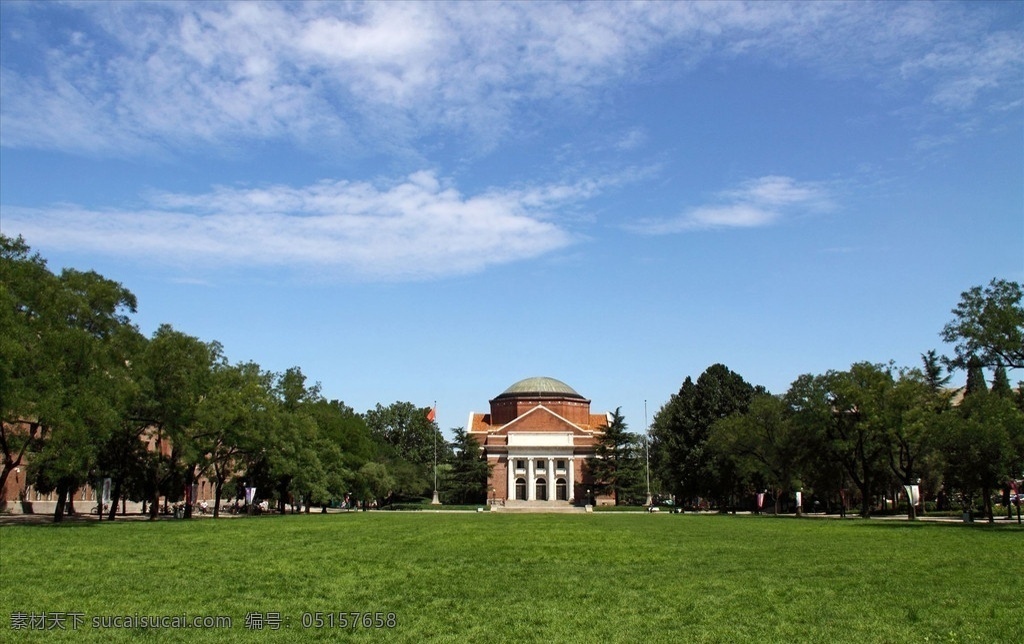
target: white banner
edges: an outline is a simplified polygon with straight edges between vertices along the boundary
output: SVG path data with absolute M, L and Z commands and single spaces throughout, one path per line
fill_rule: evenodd
M 910 502 L 910 505 L 915 506 L 919 505 L 920 501 L 919 492 L 919 486 L 915 484 L 916 485 L 904 485 L 905 491 Z
M 802 507 L 802 492 L 798 491 L 795 494 L 795 498 L 797 507 L 800 508 Z
M 255 487 L 245 487 L 245 493 L 246 503 L 252 505 L 253 501 L 255 495 L 256 489 Z
M 110 503 L 111 497 L 111 478 L 104 478 L 102 486 L 102 503 L 106 505 Z

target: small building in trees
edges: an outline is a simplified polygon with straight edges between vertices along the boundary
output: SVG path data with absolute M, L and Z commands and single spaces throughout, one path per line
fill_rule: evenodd
M 594 499 L 594 484 L 585 467 L 587 458 L 593 456 L 602 429 L 609 421 L 608 413 L 592 414 L 590 401 L 561 381 L 546 377 L 532 377 L 517 382 L 490 401 L 490 413 L 471 412 L 467 424 L 468 433 L 481 445 L 483 456 L 491 467 L 488 483 L 488 500 L 509 505 L 564 505 L 613 502 L 603 497 Z

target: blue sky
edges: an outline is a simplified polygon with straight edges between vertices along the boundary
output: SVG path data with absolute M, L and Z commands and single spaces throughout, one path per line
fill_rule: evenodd
M 822 373 L 864 360 L 914 366 L 928 349 L 950 352 L 937 336 L 963 291 L 996 278 L 1024 280 L 1024 7 L 1023 3 L 411 3 L 2 3 L 0 7 L 0 224 L 5 235 L 22 234 L 52 265 L 93 269 L 128 286 L 140 299 L 136 322 L 149 335 L 162 323 L 224 345 L 228 358 L 280 371 L 293 365 L 358 411 L 399 400 L 437 406 L 441 428 L 455 427 L 520 378 L 544 374 L 568 382 L 602 411 L 620 407 L 635 432 L 683 382 L 717 361 L 777 393 L 802 373 Z

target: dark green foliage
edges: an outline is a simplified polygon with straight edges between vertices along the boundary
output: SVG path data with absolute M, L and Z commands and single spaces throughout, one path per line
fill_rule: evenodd
M 992 383 L 991 392 L 998 396 L 1009 398 L 1013 396 L 1013 391 L 1005 368 L 1001 363 L 995 367 Z
M 742 377 L 719 363 L 708 368 L 698 379 L 696 385 L 688 377 L 680 389 L 655 416 L 652 428 L 653 441 L 651 450 L 659 475 L 667 488 L 683 500 L 701 497 L 723 500 L 733 492 L 737 482 L 728 463 L 717 458 L 706 446 L 712 424 L 733 414 L 745 412 L 756 393 L 763 392 L 763 388 L 756 388 L 744 381 Z
M 612 494 L 615 500 L 615 505 L 620 505 L 628 500 L 641 501 L 646 497 L 643 447 L 638 436 L 629 432 L 627 424 L 620 412 L 622 408 L 618 408 L 612 413 L 610 421 L 600 428 L 602 432 L 595 450 L 595 456 L 590 458 L 587 463 L 590 472 L 596 482 L 596 488 L 599 492 Z
M 986 393 L 988 389 L 985 378 L 982 362 L 977 356 L 971 356 L 967 362 L 967 378 L 966 382 L 965 395 L 968 396 L 980 393 Z
M 409 402 L 396 402 L 386 407 L 379 404 L 365 414 L 366 424 L 379 449 L 379 459 L 387 465 L 395 480 L 396 492 L 403 496 L 416 496 L 432 493 L 434 474 L 434 464 L 446 462 L 451 456 L 448 445 L 435 422 L 427 418 L 429 408 L 418 407 Z
M 3 459 L 0 469 L 0 489 L 13 469 L 30 459 L 29 476 L 39 486 L 58 491 L 55 521 L 62 519 L 65 499 L 81 484 L 98 474 L 99 454 L 124 416 L 134 391 L 130 365 L 139 344 L 139 334 L 128 317 L 136 308 L 136 297 L 121 285 L 94 273 L 65 269 L 58 277 L 49 272 L 43 259 L 31 253 L 25 241 L 0 235 L 0 421 L 0 447 Z
M 449 461 L 450 467 L 445 474 L 442 489 L 442 496 L 445 503 L 464 504 L 485 503 L 488 494 L 487 483 L 490 467 L 485 459 L 483 459 L 480 444 L 462 427 L 453 429 L 454 439 L 449 446 L 453 455 Z
M 942 416 L 937 439 L 944 466 L 944 480 L 950 491 L 956 493 L 965 510 L 973 507 L 975 499 L 980 497 L 986 515 L 993 520 L 991 494 L 1018 473 L 1014 471 L 1023 462 L 1021 448 L 1024 443 L 1024 415 L 1009 398 L 988 394 L 976 394 L 966 397 L 956 410 Z
M 775 512 L 780 512 L 780 500 L 802 487 L 801 471 L 805 466 L 809 446 L 799 425 L 794 421 L 784 400 L 762 392 L 753 399 L 747 412 L 734 414 L 718 421 L 713 425 L 708 443 L 711 450 L 722 460 L 730 460 L 738 477 L 744 482 L 748 496 L 765 489 L 770 490 L 775 501 Z
M 977 357 L 984 366 L 994 366 L 1002 364 L 1011 368 L 1024 368 L 1024 291 L 1019 283 L 1001 279 L 993 279 L 987 287 L 976 286 L 962 293 L 960 302 L 952 312 L 955 318 L 942 329 L 943 341 L 954 343 L 955 356 L 950 362 L 954 367 L 966 368 L 972 357 Z
M 318 503 L 341 497 L 356 480 L 354 472 L 379 453 L 362 418 L 340 403 L 323 402 L 318 384 L 310 386 L 297 366 L 280 375 L 264 371 L 256 363 L 229 364 L 217 342 L 206 343 L 163 324 L 149 340 L 140 335 L 128 316 L 135 311 L 136 299 L 126 288 L 95 273 L 66 269 L 57 277 L 23 240 L 0 236 L 0 408 L 1 488 L 12 469 L 29 463 L 28 478 L 40 492 L 57 491 L 59 500 L 69 497 L 79 486 L 111 477 L 114 505 L 119 498 L 148 499 L 155 518 L 160 495 L 174 502 L 200 476 L 210 477 L 218 496 L 228 487 L 238 490 L 245 484 L 257 487 L 260 498 L 295 499 Z M 57 503 L 56 521 L 63 516 L 63 501 Z
M 922 354 L 923 370 L 924 378 L 929 388 L 934 394 L 938 394 L 947 386 L 951 379 L 951 375 L 945 371 L 941 359 L 935 350 L 929 350 L 926 354 Z

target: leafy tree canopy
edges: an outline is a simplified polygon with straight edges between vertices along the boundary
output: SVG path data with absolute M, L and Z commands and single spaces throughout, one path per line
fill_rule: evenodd
M 982 365 L 994 367 L 1000 364 L 1010 368 L 1024 368 L 1024 291 L 1019 283 L 1001 279 L 993 279 L 987 287 L 976 286 L 962 293 L 960 302 L 952 311 L 954 317 L 941 331 L 942 340 L 954 344 L 955 357 L 949 361 L 952 366 L 963 369 L 967 367 L 971 358 L 975 356 L 980 359 Z

